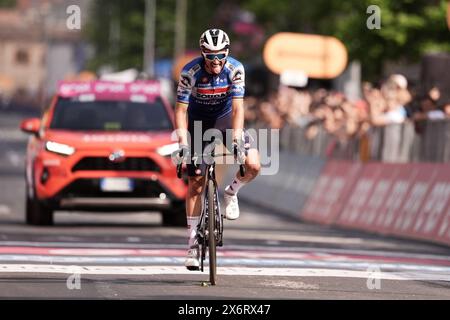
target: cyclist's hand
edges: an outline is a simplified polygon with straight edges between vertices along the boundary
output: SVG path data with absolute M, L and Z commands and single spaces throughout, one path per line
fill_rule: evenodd
M 232 145 L 233 151 L 234 156 L 238 163 L 241 164 L 245 164 L 246 154 L 247 151 L 242 143 L 240 143 L 236 140 L 234 140 Z
M 172 159 L 177 165 L 181 164 L 187 160 L 189 156 L 190 150 L 189 152 L 189 147 L 186 145 L 180 144 L 179 149 L 175 151 L 172 155 Z

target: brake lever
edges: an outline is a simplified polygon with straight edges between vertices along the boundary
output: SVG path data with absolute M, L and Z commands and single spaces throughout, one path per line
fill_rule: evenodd
M 177 165 L 176 170 L 177 172 L 177 176 L 180 180 L 182 176 L 182 159 L 181 162 L 178 164 Z M 184 150 L 181 150 L 180 155 L 181 160 L 183 157 Z

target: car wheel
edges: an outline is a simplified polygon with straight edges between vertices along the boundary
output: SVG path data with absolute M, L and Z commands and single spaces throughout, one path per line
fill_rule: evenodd
M 35 199 L 29 199 L 27 196 L 26 203 L 26 223 L 30 225 L 35 225 L 48 226 L 53 225 L 53 210 L 45 204 Z
M 161 212 L 162 216 L 162 222 L 164 226 L 168 226 L 185 227 L 187 226 L 186 214 L 184 202 L 183 204 L 179 204 L 174 206 L 172 209 L 168 210 L 164 210 Z

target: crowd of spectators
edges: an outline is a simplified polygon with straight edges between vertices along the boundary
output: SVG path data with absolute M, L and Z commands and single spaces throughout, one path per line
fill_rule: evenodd
M 407 80 L 403 75 L 395 74 L 387 78 L 384 82 L 377 86 L 370 83 L 362 83 L 362 99 L 351 101 L 342 93 L 323 89 L 305 90 L 288 87 L 280 87 L 278 91 L 271 94 L 264 99 L 249 96 L 245 101 L 245 118 L 248 125 L 256 127 L 282 128 L 287 125 L 304 128 L 306 137 L 310 139 L 314 138 L 320 126 L 340 140 L 363 135 L 372 127 L 387 125 L 393 123 L 402 123 L 408 119 L 416 122 L 427 119 L 431 120 L 450 118 L 450 99 L 444 98 L 436 86 L 427 92 L 421 93 L 413 88 L 409 88 Z

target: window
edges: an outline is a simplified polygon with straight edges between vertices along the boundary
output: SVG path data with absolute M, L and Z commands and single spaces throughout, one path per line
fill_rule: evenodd
M 153 102 L 141 103 L 126 101 L 99 101 L 83 102 L 72 99 L 68 99 L 60 98 L 56 106 L 50 127 L 53 129 L 74 130 L 120 131 L 159 131 L 172 129 L 172 124 L 163 104 L 159 98 Z
M 29 60 L 29 55 L 28 51 L 27 51 L 23 49 L 18 49 L 20 50 L 17 50 L 15 59 L 17 64 L 24 65 L 28 64 Z

